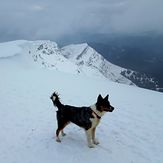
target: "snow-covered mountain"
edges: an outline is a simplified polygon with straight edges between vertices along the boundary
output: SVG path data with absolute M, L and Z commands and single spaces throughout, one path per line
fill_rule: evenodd
M 102 56 L 89 46 L 86 43 L 82 44 L 71 45 L 60 48 L 58 46 L 55 42 L 47 41 L 34 41 L 32 42 L 28 42 L 23 46 L 23 50 L 25 50 L 27 55 L 31 56 L 36 63 L 44 67 L 52 69 L 56 69 L 60 71 L 68 72 L 78 74 L 83 74 L 87 76 L 91 76 L 103 78 L 107 78 L 113 81 L 114 81 L 127 84 L 134 85 L 131 81 L 122 75 L 121 76 L 121 72 L 126 70 L 122 68 L 112 64 L 104 59 Z
M 115 65 L 109 62 L 101 55 L 88 45 L 89 44 L 83 43 L 85 44 L 72 45 L 66 46 L 61 49 L 62 52 L 65 57 L 77 65 L 78 65 L 79 69 L 87 74 L 88 73 L 88 69 L 92 69 L 91 70 L 96 72 L 96 74 L 99 74 L 111 80 L 116 82 L 123 83 L 131 85 L 135 85 L 132 82 L 122 75 L 121 76 L 121 72 L 125 70 L 125 69 Z
M 62 49 L 51 47 L 56 55 L 51 54 L 43 55 L 48 51 L 48 47 L 45 51 L 37 49 L 38 45 L 34 46 L 35 42 L 19 41 L 0 45 L 0 100 L 0 163 L 47 163 L 62 162 L 71 163 L 75 162 L 82 163 L 118 163 L 122 162 L 127 163 L 163 163 L 163 141 L 162 137 L 163 129 L 163 113 L 162 104 L 163 94 L 158 92 L 113 82 L 104 78 L 99 78 L 96 80 L 92 77 L 84 75 L 75 75 L 71 73 L 67 73 L 57 70 L 58 65 L 64 66 L 60 64 L 65 62 L 65 68 L 69 64 L 76 65 L 67 58 L 60 55 Z M 98 95 L 106 96 L 108 93 L 111 104 L 116 108 L 113 112 L 109 113 L 102 117 L 101 122 L 97 128 L 97 136 L 100 142 L 94 149 L 88 148 L 84 131 L 71 123 L 64 131 L 68 134 L 63 138 L 62 136 L 62 143 L 55 142 L 55 131 L 57 127 L 56 118 L 56 109 L 51 102 L 50 97 L 54 90 L 59 92 L 62 103 L 78 106 L 89 106 L 95 103 Z M 72 70 L 79 70 L 77 64 Z M 40 65 L 48 68 L 40 68 Z M 59 59 L 63 59 L 61 63 Z M 46 62 L 44 65 L 42 61 Z M 55 65 L 51 67 L 52 63 Z
M 98 53 L 87 44 L 86 43 L 82 44 L 71 45 L 60 48 L 58 46 L 55 42 L 43 40 L 41 41 L 17 41 L 5 43 L 1 43 L 0 50 L 3 54 L 7 53 L 7 57 L 10 50 L 12 56 L 19 55 L 21 58 L 24 57 L 24 62 L 28 62 L 30 65 L 47 68 L 49 69 L 53 69 L 74 74 L 80 74 L 92 77 L 108 78 L 109 80 L 127 84 L 131 85 L 135 84 L 121 74 L 121 72 L 125 70 L 125 69 L 112 64 L 106 60 Z M 12 54 L 15 53 L 14 55 Z
M 74 44 L 63 47 L 62 48 L 58 47 L 57 43 L 50 41 L 45 40 L 35 41 L 30 41 L 20 40 L 18 41 L 14 41 L 5 43 L 1 43 L 0 46 L 1 58 L 13 56 L 11 58 L 18 57 L 21 63 L 21 64 L 25 64 L 30 67 L 41 67 L 56 70 L 63 72 L 74 74 L 83 75 L 96 78 L 105 78 L 115 82 L 122 83 L 130 85 L 136 85 L 141 87 L 152 86 L 157 91 L 157 83 L 152 79 L 143 74 L 117 66 L 109 62 L 105 58 L 92 48 L 86 43 L 80 44 Z

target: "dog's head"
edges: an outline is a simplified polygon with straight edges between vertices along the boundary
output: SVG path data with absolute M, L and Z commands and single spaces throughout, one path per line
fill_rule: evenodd
M 104 99 L 100 94 L 97 99 L 97 104 L 96 102 L 97 110 L 99 110 L 101 112 L 105 111 L 106 112 L 112 112 L 114 109 L 114 107 L 110 105 L 110 103 L 108 99 L 109 95 L 107 95 Z

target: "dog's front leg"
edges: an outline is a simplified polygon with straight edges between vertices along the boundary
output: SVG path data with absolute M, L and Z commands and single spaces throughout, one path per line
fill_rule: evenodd
M 87 141 L 88 143 L 88 147 L 93 148 L 94 148 L 94 146 L 92 142 L 92 129 L 87 129 L 89 130 L 86 130 Z
M 94 144 L 98 145 L 99 143 L 99 141 L 95 138 L 95 134 L 96 128 L 93 128 L 92 131 L 92 139 Z
M 65 134 L 63 130 L 61 130 L 61 132 L 62 136 L 66 136 L 66 132 Z

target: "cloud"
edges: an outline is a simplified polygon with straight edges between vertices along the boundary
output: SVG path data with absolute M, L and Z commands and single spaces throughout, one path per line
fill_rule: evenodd
M 46 9 L 44 6 L 38 5 L 34 5 L 30 7 L 31 10 L 36 11 L 42 11 Z
M 154 31 L 163 33 L 163 12 L 162 7 L 163 9 L 163 1 L 161 0 L 138 0 L 136 1 L 129 1 L 127 7 L 125 11 L 119 15 L 113 15 L 111 22 L 112 26 L 112 27 L 115 31 L 124 32 L 128 32 L 130 33 L 135 32 Z
M 138 1 L 132 0 L 80 0 L 28 0 L 29 1 L 23 0 L 0 0 L 0 24 L 1 22 L 0 29 L 1 41 L 5 40 L 20 39 L 52 39 L 54 40 L 67 34 L 83 32 L 90 33 L 109 33 L 114 32 L 129 33 L 148 31 L 153 30 L 151 31 L 163 32 L 163 9 L 162 11 L 163 4 L 162 0 L 136 0 Z

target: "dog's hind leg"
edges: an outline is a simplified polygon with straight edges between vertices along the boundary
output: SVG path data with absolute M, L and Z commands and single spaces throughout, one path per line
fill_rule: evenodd
M 59 137 L 60 131 L 62 135 L 63 136 L 67 135 L 63 132 L 63 129 L 70 123 L 67 121 L 61 121 L 63 122 L 59 121 L 58 122 L 58 129 L 56 131 L 56 140 L 57 142 L 61 142 L 60 138 Z

